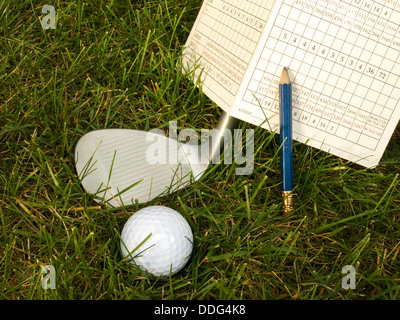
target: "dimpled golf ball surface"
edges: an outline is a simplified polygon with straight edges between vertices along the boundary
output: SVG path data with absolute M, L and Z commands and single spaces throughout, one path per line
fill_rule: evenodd
M 125 224 L 121 233 L 121 247 L 122 255 L 134 265 L 141 267 L 144 271 L 158 277 L 162 276 L 166 277 L 177 273 L 183 268 L 189 259 L 193 248 L 193 233 L 188 223 L 181 214 L 170 208 L 162 206 L 151 206 L 142 209 L 131 216 Z

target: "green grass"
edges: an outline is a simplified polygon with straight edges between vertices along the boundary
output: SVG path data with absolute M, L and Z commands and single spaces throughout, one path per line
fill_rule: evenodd
M 279 136 L 243 122 L 242 129 L 255 129 L 255 170 L 250 176 L 235 176 L 235 165 L 215 165 L 199 182 L 176 193 L 141 206 L 111 209 L 96 203 L 82 188 L 74 168 L 73 151 L 79 137 L 93 129 L 122 128 L 146 130 L 157 128 L 167 129 L 169 121 L 177 120 L 179 128 L 209 129 L 215 126 L 220 110 L 176 69 L 179 54 L 202 4 L 199 0 L 102 1 L 48 1 L 58 9 L 57 30 L 43 30 L 40 23 L 43 1 L 0 1 L 0 299 L 332 299 L 400 299 L 400 292 L 400 183 L 400 136 L 397 128 L 379 166 L 374 170 L 362 168 L 301 144 L 295 144 L 295 160 L 297 208 L 290 217 L 282 218 L 280 191 Z M 152 204 L 169 206 L 184 214 L 193 228 L 195 244 L 191 260 L 182 272 L 168 280 L 150 278 L 131 267 L 120 257 L 119 234 L 127 218 L 137 210 Z M 44 290 L 41 285 L 41 267 L 53 264 L 56 272 L 56 290 Z M 353 265 L 357 270 L 356 289 L 346 291 L 341 287 L 344 265 Z

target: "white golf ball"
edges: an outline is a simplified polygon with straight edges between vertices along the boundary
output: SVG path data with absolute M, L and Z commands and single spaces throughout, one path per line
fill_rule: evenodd
M 175 274 L 183 268 L 189 259 L 193 248 L 193 233 L 188 223 L 182 215 L 176 211 L 170 208 L 162 206 L 152 206 L 141 209 L 130 217 L 125 224 L 121 233 L 121 251 L 124 258 L 135 266 L 139 266 L 142 270 L 155 276 L 162 276 L 167 277 Z

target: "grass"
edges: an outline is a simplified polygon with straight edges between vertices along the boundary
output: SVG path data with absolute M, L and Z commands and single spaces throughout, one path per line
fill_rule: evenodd
M 295 143 L 295 161 L 297 204 L 296 211 L 285 219 L 281 214 L 279 159 L 279 136 L 242 122 L 242 129 L 255 129 L 255 168 L 250 176 L 235 176 L 235 165 L 215 165 L 199 182 L 178 192 L 143 205 L 116 209 L 110 209 L 93 201 L 80 184 L 74 168 L 73 153 L 77 140 L 86 132 L 102 128 L 167 129 L 169 121 L 177 121 L 180 128 L 210 129 L 215 126 L 220 110 L 176 69 L 176 62 L 201 5 L 200 0 L 94 1 L 48 1 L 56 7 L 58 17 L 56 30 L 43 30 L 40 23 L 43 1 L 0 1 L 0 299 L 312 299 L 331 300 L 354 299 L 400 299 L 400 229 L 399 204 L 400 135 L 397 129 L 387 148 L 380 165 L 374 170 L 363 168 L 301 144 Z M 139 209 L 152 204 L 164 205 L 182 212 L 191 225 L 195 236 L 194 251 L 190 261 L 182 272 L 168 280 L 151 278 L 130 267 L 120 256 L 119 234 L 127 218 Z M 344 276 L 341 271 L 346 264 L 356 267 L 356 290 L 344 290 L 340 284 Z M 41 268 L 52 264 L 56 271 L 56 290 L 43 290 Z

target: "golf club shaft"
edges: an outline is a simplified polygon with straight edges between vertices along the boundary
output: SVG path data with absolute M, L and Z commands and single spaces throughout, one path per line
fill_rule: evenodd
M 227 112 L 222 111 L 222 113 L 219 119 L 215 129 L 212 134 L 211 137 L 209 159 L 212 160 L 212 163 L 218 163 L 221 155 L 226 147 L 231 147 L 233 146 L 225 146 L 225 138 L 224 138 L 227 133 L 233 136 L 233 130 L 239 127 L 240 121 L 226 113 Z

